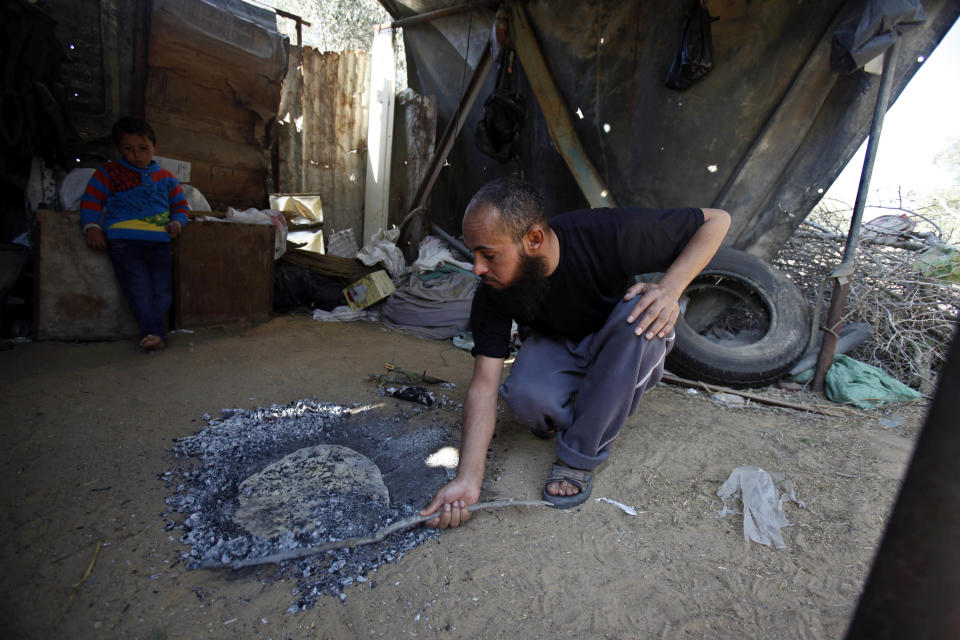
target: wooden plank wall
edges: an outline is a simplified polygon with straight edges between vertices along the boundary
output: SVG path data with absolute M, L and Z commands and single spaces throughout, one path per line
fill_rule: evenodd
M 202 192 L 215 210 L 225 210 L 229 205 L 239 209 L 266 207 L 270 161 L 268 133 L 279 109 L 281 83 L 286 70 L 285 41 L 277 34 L 241 16 L 232 14 L 198 0 L 155 0 L 151 24 L 146 95 L 146 116 L 157 132 L 161 155 L 187 161 L 192 165 L 190 183 Z

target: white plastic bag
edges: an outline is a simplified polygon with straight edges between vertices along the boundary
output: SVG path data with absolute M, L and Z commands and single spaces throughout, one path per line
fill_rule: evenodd
M 228 206 L 226 220 L 230 222 L 236 222 L 252 224 L 272 224 L 276 227 L 275 240 L 275 261 L 286 252 L 287 227 L 286 220 L 281 212 L 273 210 L 260 210 L 253 208 L 241 211 Z
M 382 262 L 392 278 L 397 278 L 407 270 L 406 263 L 402 251 L 395 245 L 401 231 L 397 228 L 387 230 L 381 229 L 371 236 L 369 240 L 359 252 L 356 257 L 367 266 L 372 266 Z
M 92 168 L 75 168 L 66 174 L 61 183 L 59 189 L 61 208 L 65 211 L 79 211 L 82 197 L 85 192 L 87 184 L 96 170 Z
M 319 309 L 315 309 L 312 316 L 314 320 L 318 321 L 335 322 L 349 322 L 361 320 L 365 320 L 375 322 L 379 321 L 379 313 L 374 310 L 364 309 L 354 311 L 348 306 L 345 305 L 336 307 L 330 311 Z
M 204 211 L 211 211 L 211 207 L 203 194 L 196 188 L 186 183 L 181 183 L 181 187 L 187 200 L 191 212 Z
M 411 266 L 414 271 L 421 273 L 431 271 L 445 264 L 452 264 L 471 272 L 474 264 L 460 260 L 455 257 L 447 244 L 441 239 L 435 236 L 425 236 L 419 247 L 418 258 Z
M 787 500 L 792 500 L 800 506 L 805 507 L 804 503 L 796 498 L 793 488 L 793 483 L 781 474 L 775 474 L 784 489 L 783 495 L 779 496 L 773 478 L 763 469 L 751 466 L 742 466 L 734 469 L 727 480 L 722 484 L 717 493 L 723 503 L 723 508 L 719 513 L 720 517 L 733 513 L 739 513 L 736 509 L 727 505 L 727 499 L 733 497 L 741 497 L 744 507 L 743 527 L 745 540 L 751 540 L 768 546 L 772 544 L 778 548 L 786 548 L 779 529 L 790 525 L 783 512 L 782 503 Z

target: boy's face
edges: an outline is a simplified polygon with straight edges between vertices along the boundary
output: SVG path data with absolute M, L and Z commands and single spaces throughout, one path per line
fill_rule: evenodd
M 125 133 L 121 137 L 117 147 L 124 160 L 130 164 L 138 168 L 145 168 L 150 164 L 157 149 L 158 145 L 152 142 L 146 135 Z

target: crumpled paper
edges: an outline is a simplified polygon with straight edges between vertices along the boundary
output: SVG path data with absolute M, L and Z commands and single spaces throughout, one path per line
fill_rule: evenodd
M 728 506 L 727 499 L 740 497 L 744 506 L 743 530 L 745 540 L 751 540 L 768 546 L 772 545 L 781 549 L 786 547 L 780 532 L 780 528 L 791 525 L 783 512 L 783 503 L 790 499 L 803 508 L 807 505 L 795 497 L 795 482 L 781 473 L 770 474 L 761 468 L 750 466 L 741 466 L 734 469 L 727 480 L 720 487 L 717 492 L 723 503 L 723 507 L 718 513 L 722 517 L 731 513 L 740 513 L 735 507 Z M 784 492 L 778 496 L 778 486 Z

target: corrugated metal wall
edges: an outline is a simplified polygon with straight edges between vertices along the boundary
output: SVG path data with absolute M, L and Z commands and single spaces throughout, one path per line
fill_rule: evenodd
M 312 48 L 304 47 L 302 67 L 295 52 L 290 54 L 290 67 L 284 84 L 278 119 L 279 157 L 279 178 L 278 191 L 286 193 L 319 193 L 322 200 L 325 235 L 347 228 L 353 228 L 359 240 L 362 229 L 367 147 L 368 91 L 370 72 L 370 61 L 368 53 L 356 51 L 322 53 Z

